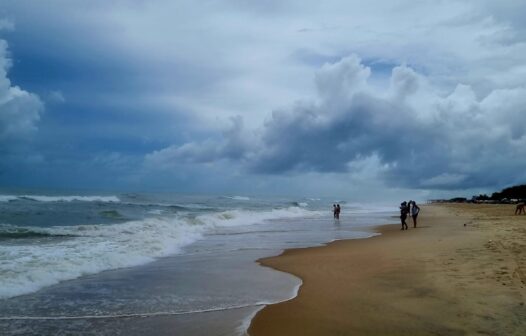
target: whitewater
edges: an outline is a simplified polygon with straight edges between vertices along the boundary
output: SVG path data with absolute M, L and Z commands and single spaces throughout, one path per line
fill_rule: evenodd
M 135 266 L 151 262 L 157 258 L 180 253 L 184 247 L 202 238 L 206 233 L 223 226 L 231 227 L 245 225 L 253 225 L 274 219 L 319 216 L 318 212 L 294 206 L 285 207 L 241 209 L 234 201 L 230 205 L 231 209 L 224 211 L 225 205 L 217 204 L 214 212 L 210 206 L 192 204 L 172 205 L 176 209 L 166 214 L 166 203 L 146 203 L 129 202 L 113 210 L 100 210 L 99 216 L 122 218 L 124 222 L 115 223 L 104 218 L 99 219 L 107 223 L 93 224 L 80 224 L 84 221 L 79 218 L 79 225 L 19 226 L 7 223 L 0 224 L 0 239 L 3 243 L 0 247 L 0 299 L 29 293 L 62 281 L 111 269 Z M 84 207 L 89 212 L 92 207 L 107 208 L 109 203 L 121 203 L 118 196 L 84 196 L 0 195 L 0 199 L 10 203 L 11 207 L 48 207 L 50 203 L 55 203 L 56 223 L 60 223 L 60 208 L 68 209 L 72 202 L 78 202 L 77 206 Z M 119 211 L 125 212 L 127 207 L 143 207 L 148 210 L 142 219 L 126 221 Z M 248 197 L 237 196 L 229 198 L 235 201 L 249 201 Z M 94 203 L 86 206 L 85 201 Z

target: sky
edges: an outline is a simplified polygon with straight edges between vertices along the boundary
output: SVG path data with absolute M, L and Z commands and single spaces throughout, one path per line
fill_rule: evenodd
M 276 1 L 235 0 L 227 1 L 130 1 L 2 0 L 0 8 L 0 187 L 9 188 L 87 189 L 200 193 L 336 196 L 357 200 L 426 199 L 479 194 L 526 182 L 526 23 L 521 14 L 526 12 L 525 1 L 456 0 L 428 1 Z

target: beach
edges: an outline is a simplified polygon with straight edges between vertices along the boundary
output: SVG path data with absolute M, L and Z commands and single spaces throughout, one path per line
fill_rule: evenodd
M 248 331 L 251 336 L 273 335 L 526 335 L 526 216 L 514 216 L 515 205 L 467 204 L 430 204 L 422 207 L 418 227 L 414 230 L 411 219 L 407 220 L 410 230 L 401 231 L 399 225 L 387 225 L 376 228 L 382 235 L 366 239 L 337 241 L 321 247 L 290 249 L 278 256 L 259 260 L 260 264 L 300 277 L 303 282 L 297 297 L 292 300 L 264 307 L 254 318 Z
M 155 335 L 195 335 L 220 336 L 243 335 L 255 313 L 266 305 L 281 302 L 296 297 L 301 281 L 295 276 L 258 265 L 255 260 L 275 255 L 292 248 L 319 246 L 331 241 L 372 237 L 376 224 L 393 222 L 396 208 L 390 205 L 342 203 L 344 217 L 337 222 L 331 215 L 332 200 L 316 198 L 291 198 L 224 195 L 192 195 L 151 193 L 63 194 L 50 190 L 41 194 L 0 194 L 0 335 L 144 335 L 155 329 Z

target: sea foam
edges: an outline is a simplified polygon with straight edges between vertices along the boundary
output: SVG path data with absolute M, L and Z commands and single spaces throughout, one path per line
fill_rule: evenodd
M 18 196 L 10 195 L 0 195 L 0 202 L 8 202 L 13 201 L 18 199 Z
M 171 217 L 156 217 L 116 224 L 42 227 L 17 227 L 6 225 L 0 226 L 0 238 L 4 233 L 4 238 L 20 238 L 14 244 L 12 239 L 9 244 L 0 245 L 0 298 L 6 298 L 33 292 L 50 285 L 66 280 L 111 269 L 136 266 L 150 262 L 157 258 L 182 252 L 182 248 L 202 238 L 204 233 L 216 227 L 247 225 L 251 225 L 274 219 L 285 218 L 317 216 L 318 213 L 297 207 L 263 211 L 235 210 L 205 214 L 194 217 L 175 216 Z
M 243 196 L 226 196 L 226 198 L 234 200 L 245 201 L 249 201 L 250 199 L 249 197 Z
M 209 225 L 218 226 L 229 226 L 250 225 L 260 223 L 265 221 L 283 218 L 295 218 L 319 216 L 323 213 L 320 212 L 307 210 L 299 207 L 290 207 L 286 208 L 273 209 L 268 211 L 266 211 L 233 210 L 197 216 L 196 219 Z
M 0 298 L 4 298 L 29 293 L 64 280 L 76 278 L 83 275 L 96 273 L 105 270 L 139 265 L 152 261 L 156 258 L 175 253 L 184 246 L 200 238 L 203 231 L 203 227 L 181 224 L 177 219 L 165 220 L 151 218 L 146 220 L 108 225 L 85 225 L 62 227 L 43 228 L 39 229 L 31 228 L 32 232 L 39 232 L 43 235 L 49 235 L 47 240 L 42 239 L 38 242 L 33 242 L 1 245 L 0 251 Z

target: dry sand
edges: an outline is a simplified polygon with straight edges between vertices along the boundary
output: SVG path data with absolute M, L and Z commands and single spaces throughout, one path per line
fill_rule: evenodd
M 401 231 L 399 225 L 380 226 L 381 236 L 360 240 L 338 241 L 323 247 L 287 250 L 282 255 L 261 260 L 261 264 L 299 276 L 304 281 L 297 298 L 290 301 L 266 307 L 256 315 L 249 330 L 250 336 L 312 335 L 526 335 L 526 216 L 513 216 L 514 205 L 475 205 L 441 204 L 422 207 L 418 228 L 414 230 L 409 219 L 409 231 Z

